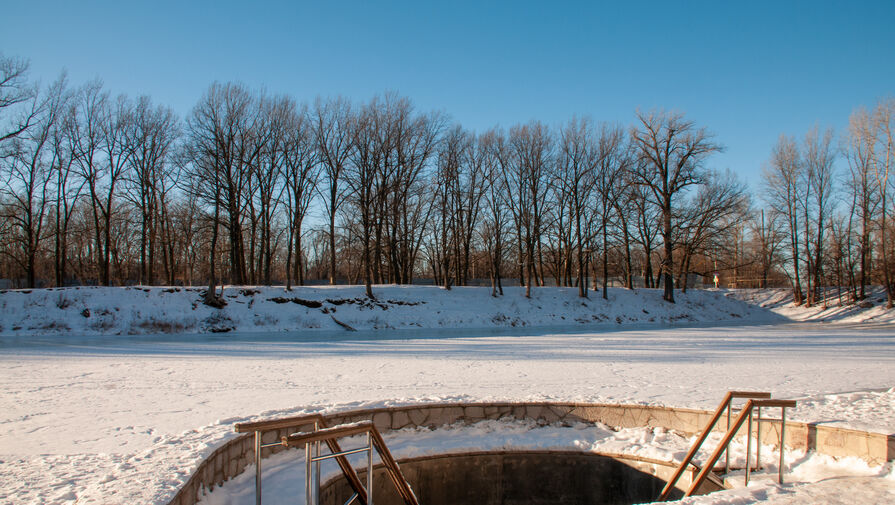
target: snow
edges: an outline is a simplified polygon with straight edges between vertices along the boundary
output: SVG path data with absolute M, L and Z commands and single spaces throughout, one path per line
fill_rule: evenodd
M 30 336 L 72 336 L 218 333 L 319 332 L 345 333 L 338 321 L 358 330 L 498 328 L 549 327 L 569 329 L 630 325 L 683 324 L 745 320 L 769 323 L 783 321 L 782 317 L 730 297 L 722 297 L 707 290 L 676 294 L 677 304 L 662 303 L 660 290 L 629 290 L 612 288 L 608 302 L 591 291 L 589 300 L 580 300 L 576 288 L 535 289 L 530 300 L 523 296 L 524 288 L 508 287 L 503 297 L 490 297 L 490 289 L 478 287 L 455 287 L 450 290 L 429 286 L 381 286 L 374 289 L 377 300 L 366 300 L 363 287 L 301 287 L 288 291 L 281 287 L 225 288 L 224 297 L 228 303 L 221 311 L 201 304 L 202 288 L 131 287 L 125 288 L 91 287 L 61 288 L 42 290 L 7 290 L 0 293 L 0 335 L 25 339 Z
M 254 295 L 227 288 L 229 333 L 201 333 L 214 310 L 197 303 L 198 291 L 167 292 L 160 288 L 11 291 L 0 294 L 0 503 L 53 504 L 126 503 L 166 504 L 200 461 L 233 434 L 233 423 L 303 413 L 422 402 L 536 400 L 630 403 L 712 409 L 728 389 L 768 390 L 776 397 L 801 400 L 788 418 L 891 434 L 895 432 L 895 325 L 787 322 L 788 317 L 740 300 L 741 292 L 697 291 L 678 295 L 679 305 L 666 305 L 655 290 L 611 290 L 609 303 L 594 297 L 583 308 L 572 290 L 539 288 L 530 302 L 516 290 L 494 300 L 485 288 L 376 287 L 375 291 L 386 308 L 357 303 L 328 304 L 324 301 L 361 298 L 362 288 L 300 288 L 287 295 L 282 288 L 261 288 Z M 831 459 L 809 453 L 793 467 L 793 478 L 814 484 L 777 485 L 757 479 L 756 485 L 694 500 L 698 503 L 788 503 L 853 499 L 867 503 L 889 501 L 894 483 L 890 468 L 863 468 L 862 462 Z M 580 444 L 581 450 L 655 451 L 651 437 L 664 436 L 662 450 L 681 451 L 671 435 L 631 431 L 606 434 L 599 429 L 523 428 L 531 444 Z M 268 300 L 286 296 L 322 301 L 320 309 Z M 852 478 L 863 487 L 847 494 L 831 483 Z M 491 430 L 496 442 L 519 439 L 510 426 L 508 433 Z M 332 321 L 331 315 L 361 331 L 347 332 Z M 188 333 L 149 334 L 164 328 L 179 328 Z
M 829 288 L 824 291 L 825 297 L 821 296 L 821 302 L 813 307 L 798 306 L 793 303 L 792 291 L 788 289 L 752 289 L 730 290 L 726 295 L 766 309 L 774 313 L 793 321 L 805 321 L 851 323 L 895 323 L 895 311 L 886 308 L 886 292 L 880 287 L 871 287 L 866 294 L 866 298 L 859 303 L 849 302 L 849 292 Z
M 400 459 L 442 454 L 455 454 L 467 452 L 511 450 L 569 450 L 641 457 L 664 461 L 681 461 L 696 437 L 687 438 L 660 428 L 633 428 L 616 430 L 601 424 L 591 425 L 576 423 L 569 426 L 551 425 L 543 426 L 531 421 L 500 420 L 479 422 L 472 425 L 457 424 L 433 431 L 427 429 L 409 428 L 385 434 L 384 439 L 395 457 Z M 879 477 L 878 493 L 873 494 L 876 498 L 895 492 L 891 464 L 872 467 L 855 458 L 834 459 L 828 456 L 790 450 L 785 453 L 786 477 L 788 484 L 781 486 L 776 483 L 779 455 L 771 445 L 762 447 L 762 469 L 751 474 L 749 487 L 743 490 L 744 471 L 732 472 L 728 480 L 735 490 L 713 495 L 701 503 L 728 503 L 729 498 L 744 496 L 744 491 L 753 497 L 760 494 L 771 497 L 794 488 L 805 489 L 804 484 L 832 479 Z M 303 451 L 295 450 L 280 453 L 264 460 L 262 467 L 263 496 L 266 503 L 304 503 L 305 464 Z M 243 473 L 205 496 L 199 503 L 205 505 L 250 505 L 255 503 L 254 464 Z M 745 441 L 739 440 L 730 445 L 731 466 L 741 468 L 745 466 Z M 714 432 L 697 455 L 697 461 L 705 460 L 722 436 Z M 321 483 L 340 474 L 334 463 L 322 465 Z M 362 436 L 344 438 L 341 442 L 343 448 L 363 447 L 365 442 Z M 356 468 L 366 467 L 366 454 L 349 458 Z M 380 461 L 374 457 L 374 465 Z

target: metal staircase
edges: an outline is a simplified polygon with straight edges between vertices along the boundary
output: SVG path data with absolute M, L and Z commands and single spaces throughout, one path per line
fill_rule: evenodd
M 752 429 L 754 411 L 757 409 L 758 414 L 756 462 L 755 469 L 760 468 L 761 428 L 761 407 L 781 407 L 780 456 L 778 482 L 783 483 L 786 417 L 785 409 L 797 406 L 795 400 L 771 400 L 771 394 L 766 392 L 729 391 L 720 404 L 698 438 L 694 443 L 672 477 L 666 484 L 657 501 L 664 501 L 668 499 L 674 486 L 690 465 L 697 472 L 684 496 L 692 496 L 705 480 L 714 477 L 713 469 L 723 453 L 727 455 L 723 473 L 729 473 L 730 469 L 728 447 L 744 424 L 748 421 L 746 457 L 746 473 L 745 480 L 748 485 L 752 467 L 751 461 Z M 708 459 L 701 467 L 693 463 L 693 459 L 726 410 L 727 414 L 727 433 Z M 738 399 L 746 399 L 735 420 L 731 421 L 732 411 L 732 402 Z
M 276 420 L 236 424 L 235 431 L 242 433 L 254 432 L 255 441 L 256 491 L 256 505 L 261 505 L 261 457 L 262 449 L 277 446 L 305 448 L 306 477 L 306 505 L 315 505 L 319 502 L 320 479 L 320 462 L 329 459 L 335 459 L 354 493 L 344 505 L 348 505 L 356 501 L 361 505 L 373 505 L 373 452 L 378 453 L 388 475 L 406 505 L 419 505 L 417 498 L 385 443 L 380 433 L 371 421 L 342 425 L 329 428 L 321 415 L 312 415 Z M 299 432 L 284 436 L 277 442 L 262 444 L 262 435 L 269 431 L 303 426 L 313 427 L 311 431 Z M 357 473 L 346 457 L 357 453 L 367 453 L 366 485 L 363 484 Z M 366 444 L 358 448 L 343 450 L 337 439 L 366 433 Z M 330 453 L 321 454 L 321 443 L 326 443 Z

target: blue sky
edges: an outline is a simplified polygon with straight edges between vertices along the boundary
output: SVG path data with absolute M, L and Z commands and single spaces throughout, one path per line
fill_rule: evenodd
M 576 114 L 629 125 L 636 109 L 675 108 L 714 133 L 727 150 L 710 161 L 716 168 L 730 168 L 755 189 L 760 189 L 760 170 L 780 132 L 801 136 L 815 124 L 843 129 L 853 108 L 895 94 L 895 1 L 855 2 L 451 2 L 108 2 L 6 2 L 0 27 L 0 49 L 4 54 L 29 58 L 33 76 L 49 82 L 65 67 L 74 84 L 99 76 L 114 93 L 148 94 L 185 116 L 211 82 L 233 80 L 312 102 L 317 95 L 342 94 L 359 101 L 391 89 L 411 98 L 421 110 L 440 109 L 468 128 L 478 130 L 537 119 L 556 125 Z

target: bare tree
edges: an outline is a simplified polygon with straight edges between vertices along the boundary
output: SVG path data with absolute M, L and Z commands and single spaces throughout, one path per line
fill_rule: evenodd
M 597 214 L 600 218 L 600 225 L 602 260 L 602 296 L 604 300 L 608 299 L 609 258 L 609 246 L 608 242 L 610 221 L 616 208 L 612 203 L 617 197 L 619 184 L 623 179 L 623 175 L 630 171 L 631 164 L 623 130 L 619 127 L 603 125 L 600 133 L 597 157 L 597 170 L 595 174 L 597 198 Z
M 37 86 L 28 82 L 27 75 L 29 64 L 26 60 L 10 57 L 6 57 L 0 52 L 0 148 L 7 141 L 25 132 L 41 114 L 41 101 L 33 99 L 39 91 Z M 0 151 L 0 157 L 4 153 Z
M 467 285 L 470 274 L 470 266 L 471 254 L 475 232 L 480 220 L 482 203 L 484 192 L 483 184 L 485 165 L 488 154 L 482 147 L 479 138 L 474 135 L 470 134 L 466 148 L 461 153 L 461 164 L 459 192 L 455 201 L 454 211 L 457 216 L 455 233 L 457 237 L 455 254 L 457 258 L 456 283 L 462 285 Z
M 291 288 L 291 282 L 294 277 L 300 286 L 304 284 L 304 267 L 302 240 L 303 232 L 302 227 L 314 194 L 319 175 L 318 153 L 313 131 L 307 115 L 307 107 L 303 105 L 298 109 L 293 103 L 287 115 L 287 133 L 283 147 L 284 175 L 286 191 L 286 211 L 289 224 L 286 266 L 286 276 L 287 288 Z
M 460 204 L 462 191 L 461 184 L 462 159 L 465 151 L 469 148 L 469 135 L 459 126 L 455 126 L 444 136 L 437 150 L 437 163 L 434 188 L 434 204 L 438 212 L 438 218 L 435 222 L 433 259 L 436 267 L 433 272 L 437 283 L 449 290 L 459 273 L 460 261 L 458 252 L 460 237 L 458 236 L 459 222 L 463 217 L 457 213 Z M 457 272 L 456 276 L 451 275 L 452 268 Z
M 396 98 L 389 102 L 390 134 L 393 139 L 393 161 L 389 162 L 391 178 L 389 204 L 385 214 L 387 218 L 388 252 L 392 281 L 398 283 L 411 283 L 418 255 L 427 230 L 427 225 L 434 211 L 431 201 L 431 188 L 426 184 L 429 165 L 437 147 L 446 119 L 441 113 L 416 114 L 409 100 Z
M 156 262 L 156 253 L 159 249 L 158 237 L 161 232 L 164 197 L 172 183 L 172 170 L 168 169 L 167 163 L 175 140 L 179 134 L 177 120 L 172 110 L 163 106 L 154 107 L 148 97 L 144 96 L 139 98 L 134 106 L 132 120 L 126 132 L 128 136 L 127 144 L 131 152 L 128 162 L 129 168 L 125 181 L 128 199 L 132 202 L 138 211 L 140 219 L 140 257 L 139 282 L 152 284 L 156 282 L 155 266 Z
M 483 219 L 480 236 L 488 254 L 488 262 L 492 296 L 503 295 L 503 289 L 501 280 L 502 274 L 501 266 L 504 259 L 504 247 L 508 217 L 504 199 L 507 192 L 501 172 L 500 160 L 503 156 L 499 153 L 506 148 L 503 134 L 496 130 L 490 130 L 479 137 L 478 147 L 483 151 L 483 181 L 484 185 L 483 198 Z
M 547 127 L 541 123 L 535 121 L 528 124 L 515 126 L 510 130 L 507 157 L 504 161 L 504 172 L 505 182 L 508 189 L 508 202 L 516 224 L 519 260 L 524 276 L 525 296 L 530 298 L 532 283 L 542 284 L 541 265 L 541 236 L 546 192 L 549 188 L 546 177 L 552 161 L 553 142 Z
M 808 307 L 817 303 L 821 281 L 823 277 L 824 253 L 824 237 L 832 210 L 832 193 L 833 187 L 835 150 L 833 146 L 833 131 L 828 129 L 822 134 L 815 128 L 806 135 L 804 155 L 808 191 L 803 200 L 803 209 L 805 213 L 806 245 L 806 256 L 810 259 L 809 270 L 812 280 L 808 295 Z M 813 229 L 808 229 L 809 223 L 813 225 Z
M 317 145 L 323 168 L 323 176 L 326 186 L 323 190 L 329 227 L 329 283 L 336 284 L 336 216 L 346 197 L 342 184 L 344 177 L 344 172 L 351 149 L 351 130 L 352 108 L 350 102 L 341 97 L 335 99 L 323 100 L 318 98 L 315 104 L 314 119 Z
M 69 247 L 69 230 L 75 210 L 81 197 L 85 181 L 77 176 L 75 168 L 75 154 L 69 133 L 72 129 L 72 122 L 77 121 L 77 114 L 70 95 L 69 100 L 53 133 L 52 146 L 55 162 L 53 167 L 55 196 L 54 201 L 54 260 L 55 282 L 57 286 L 64 286 L 67 279 L 67 270 Z
M 673 302 L 673 286 L 688 289 L 688 275 L 708 272 L 716 261 L 736 274 L 746 270 L 764 286 L 789 276 L 797 302 L 816 303 L 824 283 L 848 283 L 855 299 L 865 296 L 866 286 L 881 279 L 895 303 L 895 263 L 891 239 L 891 102 L 882 102 L 872 114 L 857 110 L 843 145 L 851 171 L 844 180 L 848 193 L 835 191 L 831 133 L 811 132 L 801 146 L 785 136 L 774 150 L 765 176 L 770 212 L 746 219 L 744 191 L 704 167 L 709 155 L 721 149 L 705 131 L 675 112 L 640 113 L 631 133 L 575 118 L 555 131 L 536 121 L 478 135 L 458 128 L 447 130 L 444 114 L 417 112 L 409 99 L 388 92 L 357 108 L 343 98 L 319 100 L 310 112 L 286 96 L 269 96 L 237 84 L 212 84 L 188 118 L 182 143 L 173 113 L 148 99 L 112 98 L 98 81 L 84 86 L 47 129 L 48 95 L 27 80 L 27 62 L 0 57 L 0 275 L 24 278 L 22 285 L 36 285 L 53 268 L 57 285 L 72 281 L 111 283 L 134 279 L 144 283 L 209 281 L 208 303 L 221 306 L 218 284 L 270 283 L 284 274 L 287 288 L 308 278 L 365 282 L 369 296 L 377 282 L 409 283 L 431 266 L 439 284 L 463 285 L 487 269 L 494 297 L 501 293 L 504 274 L 518 275 L 528 294 L 552 275 L 558 285 L 577 286 L 581 296 L 617 277 L 633 288 L 633 264 L 641 264 L 645 287 L 658 287 L 664 278 L 665 298 Z M 319 226 L 307 231 L 309 216 L 318 207 L 326 217 Z M 850 207 L 836 215 L 839 200 Z
M 372 284 L 373 273 L 371 243 L 375 232 L 376 220 L 374 215 L 377 199 L 375 192 L 375 183 L 390 147 L 381 142 L 383 138 L 380 131 L 383 126 L 384 116 L 381 112 L 379 100 L 375 98 L 358 112 L 352 123 L 352 134 L 350 162 L 347 168 L 345 180 L 350 189 L 349 200 L 359 214 L 359 223 L 361 235 L 362 261 L 362 275 L 365 287 L 365 293 L 368 298 L 373 299 Z
M 632 180 L 628 188 L 633 209 L 633 218 L 635 222 L 636 235 L 633 240 L 642 247 L 642 255 L 643 253 L 641 272 L 643 279 L 644 287 L 649 288 L 655 287 L 653 276 L 652 258 L 657 242 L 661 219 L 659 207 L 651 203 L 649 199 L 649 190 L 644 186 L 633 183 L 635 171 L 640 169 L 632 168 L 630 176 Z M 644 162 L 635 158 L 632 162 L 636 164 Z
M 865 299 L 868 281 L 869 265 L 871 255 L 871 230 L 873 218 L 879 204 L 878 187 L 873 179 L 873 171 L 876 160 L 875 149 L 877 144 L 875 125 L 866 109 L 860 108 L 851 115 L 844 150 L 850 170 L 846 185 L 851 190 L 853 212 L 849 215 L 857 215 L 860 227 L 859 235 L 860 274 L 858 299 Z
M 706 183 L 700 186 L 691 203 L 682 209 L 679 227 L 681 257 L 678 277 L 682 290 L 686 291 L 688 284 L 688 276 L 691 272 L 691 260 L 698 254 L 703 254 L 711 250 L 723 250 L 726 245 L 713 243 L 733 234 L 738 235 L 748 212 L 749 204 L 745 187 L 729 172 L 721 173 L 707 172 Z M 739 262 L 735 255 L 734 268 L 739 267 Z M 707 272 L 698 272 L 705 276 Z
M 194 108 L 187 121 L 189 162 L 185 164 L 188 174 L 189 186 L 203 202 L 213 205 L 213 213 L 210 252 L 210 279 L 207 300 L 211 305 L 221 305 L 215 294 L 216 278 L 216 257 L 219 225 L 223 224 L 227 228 L 229 240 L 230 281 L 236 284 L 245 284 L 247 277 L 246 273 L 243 234 L 243 214 L 245 206 L 246 188 L 264 145 L 254 141 L 260 119 L 253 95 L 244 87 L 233 83 L 224 84 L 214 83 Z M 221 212 L 226 212 L 226 221 L 221 220 Z
M 253 171 L 253 178 L 257 189 L 253 195 L 247 195 L 248 200 L 257 203 L 257 210 L 259 233 L 256 275 L 266 286 L 272 283 L 272 271 L 275 251 L 274 242 L 274 228 L 279 207 L 282 203 L 286 185 L 282 183 L 285 166 L 286 145 L 293 125 L 294 103 L 285 95 L 272 98 L 263 98 L 259 103 L 261 119 L 254 141 L 262 143 L 256 167 Z
M 624 265 L 625 287 L 632 290 L 634 286 L 633 276 L 632 243 L 636 242 L 634 226 L 638 213 L 635 197 L 635 193 L 632 189 L 630 182 L 630 168 L 621 172 L 618 180 L 614 187 L 614 192 L 610 202 L 614 209 L 618 220 L 616 231 L 620 236 L 624 250 Z M 637 162 L 632 155 L 630 142 L 626 147 L 627 152 L 626 157 L 629 164 Z
M 51 185 L 54 179 L 52 169 L 60 161 L 56 157 L 61 155 L 53 141 L 68 99 L 64 74 L 42 93 L 36 93 L 31 99 L 36 103 L 28 108 L 38 112 L 32 119 L 31 128 L 21 131 L 18 137 L 12 139 L 12 150 L 7 169 L 0 172 L 0 197 L 6 197 L 10 202 L 11 219 L 15 225 L 15 241 L 18 251 L 13 257 L 24 273 L 26 288 L 36 288 L 37 264 L 38 254 L 44 234 L 45 217 L 51 204 Z
M 100 109 L 101 116 L 100 120 L 101 140 L 100 146 L 103 172 L 101 176 L 105 183 L 104 191 L 96 186 L 90 191 L 94 209 L 98 209 L 102 217 L 101 221 L 102 239 L 97 241 L 101 285 L 110 285 L 113 248 L 113 239 L 112 228 L 118 206 L 117 198 L 121 191 L 119 185 L 125 178 L 130 158 L 133 153 L 127 134 L 133 119 L 132 106 L 125 96 L 121 95 L 113 102 L 105 101 L 106 108 Z M 101 233 L 97 232 L 97 238 Z
M 763 208 L 756 216 L 755 213 L 750 221 L 751 234 L 755 243 L 755 250 L 760 268 L 761 288 L 767 288 L 772 269 L 778 266 L 782 266 L 783 261 L 780 257 L 780 250 L 784 244 L 786 235 L 783 230 L 784 216 L 774 210 L 767 215 Z
M 883 261 L 883 277 L 887 294 L 887 308 L 892 308 L 895 303 L 895 287 L 890 263 L 888 237 L 888 199 L 890 180 L 890 172 L 895 161 L 895 143 L 893 143 L 893 130 L 895 128 L 895 100 L 891 98 L 879 103 L 874 112 L 874 121 L 877 133 L 878 153 L 878 160 L 874 174 L 880 197 L 880 228 L 881 246 Z
M 686 120 L 682 114 L 665 112 L 637 113 L 639 127 L 631 129 L 631 135 L 643 163 L 634 164 L 633 175 L 636 183 L 648 188 L 653 202 L 661 211 L 664 252 L 662 267 L 664 278 L 664 300 L 674 303 L 672 270 L 674 266 L 673 257 L 674 243 L 673 214 L 678 200 L 687 188 L 704 182 L 703 163 L 708 156 L 721 150 L 721 146 L 713 142 L 704 128 L 697 128 L 693 122 Z
M 594 173 L 600 160 L 600 154 L 592 122 L 588 119 L 572 118 L 560 132 L 558 156 L 556 167 L 557 176 L 554 185 L 569 199 L 568 204 L 571 220 L 570 225 L 574 239 L 573 247 L 575 252 L 576 274 L 576 282 L 579 297 L 587 298 L 587 288 L 585 259 L 587 254 L 586 245 L 589 240 L 585 233 L 586 221 L 590 220 L 590 203 L 595 185 Z
M 763 173 L 763 178 L 765 182 L 766 196 L 771 207 L 775 212 L 783 217 L 785 224 L 786 234 L 789 238 L 790 260 L 792 267 L 792 271 L 785 271 L 790 279 L 793 292 L 794 304 L 799 305 L 803 303 L 803 296 L 800 271 L 801 231 L 800 224 L 799 201 L 805 193 L 804 180 L 801 176 L 802 170 L 801 154 L 795 140 L 782 134 L 773 148 L 770 163 Z
M 855 261 L 852 254 L 851 237 L 853 233 L 851 229 L 852 225 L 852 214 L 850 211 L 848 220 L 841 214 L 832 215 L 829 224 L 829 236 L 827 240 L 826 269 L 826 285 L 835 284 L 839 306 L 843 306 L 843 287 L 847 279 L 853 289 Z M 826 291 L 823 296 L 823 303 L 826 308 Z
M 104 130 L 104 122 L 112 120 L 109 101 L 109 94 L 103 90 L 101 81 L 92 81 L 80 89 L 75 98 L 76 114 L 73 121 L 69 122 L 70 129 L 68 133 L 79 176 L 84 180 L 91 211 L 93 224 L 95 264 L 100 283 L 108 285 L 107 271 L 103 267 L 107 254 L 104 247 L 109 243 L 104 239 L 103 224 L 111 221 L 111 215 L 105 212 L 113 207 L 103 200 L 109 186 L 106 181 L 107 168 L 102 157 L 105 139 Z M 113 196 L 115 191 L 109 191 Z

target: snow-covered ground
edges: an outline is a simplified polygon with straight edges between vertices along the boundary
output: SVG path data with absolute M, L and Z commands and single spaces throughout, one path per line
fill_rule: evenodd
M 688 324 L 725 321 L 775 322 L 784 319 L 773 313 L 711 291 L 694 291 L 676 294 L 677 304 L 662 303 L 660 290 L 640 290 L 610 289 L 611 304 L 592 291 L 586 301 L 578 297 L 576 288 L 535 289 L 530 299 L 524 298 L 524 288 L 508 287 L 503 297 L 490 297 L 490 289 L 478 287 L 455 287 L 450 290 L 429 286 L 381 286 L 374 289 L 375 300 L 366 299 L 363 287 L 302 287 L 287 291 L 283 287 L 224 288 L 224 299 L 229 303 L 221 310 L 201 304 L 201 288 L 130 287 L 126 288 L 86 287 L 39 290 L 9 290 L 0 293 L 0 335 L 26 337 L 34 336 L 178 334 L 239 332 L 244 333 L 346 331 L 340 322 L 358 330 L 556 327 L 567 328 L 616 327 L 633 324 Z
M 483 451 L 516 450 L 560 450 L 589 451 L 607 454 L 630 455 L 662 461 L 681 461 L 696 437 L 686 438 L 660 428 L 634 428 L 617 430 L 601 424 L 593 425 L 578 423 L 571 426 L 542 425 L 529 421 L 480 421 L 472 425 L 459 424 L 434 431 L 426 429 L 408 428 L 383 435 L 394 457 L 399 459 L 431 455 Z M 797 497 L 811 496 L 808 484 L 848 478 L 849 484 L 860 478 L 861 489 L 849 489 L 850 500 L 841 503 L 854 503 L 855 491 L 867 499 L 859 503 L 889 503 L 895 500 L 895 474 L 891 465 L 869 466 L 862 460 L 851 458 L 837 459 L 801 450 L 790 450 L 784 453 L 787 485 L 777 485 L 779 454 L 770 446 L 762 446 L 762 469 L 752 473 L 749 488 L 744 488 L 744 470 L 731 472 L 727 480 L 735 489 L 708 497 L 695 497 L 684 501 L 713 504 L 764 501 L 772 503 L 832 503 L 825 500 L 792 500 Z M 304 499 L 305 468 L 303 451 L 286 451 L 265 459 L 263 466 L 263 495 L 266 503 L 297 503 Z M 254 465 L 246 471 L 206 496 L 199 502 L 205 505 L 251 505 L 255 503 Z M 746 448 L 743 439 L 730 444 L 731 466 L 744 469 Z M 697 461 L 706 460 L 720 440 L 720 434 L 713 433 L 696 457 Z M 336 465 L 330 461 L 321 468 L 322 482 L 339 475 Z M 343 439 L 342 448 L 363 447 L 364 441 L 361 436 Z M 365 454 L 353 457 L 352 464 L 357 468 L 365 467 Z M 841 488 L 832 493 L 827 489 L 824 494 L 842 495 Z
M 825 289 L 819 303 L 812 307 L 798 306 L 793 303 L 792 291 L 788 289 L 744 289 L 727 291 L 726 296 L 744 301 L 752 305 L 767 309 L 772 312 L 793 321 L 804 321 L 850 323 L 863 323 L 867 322 L 895 324 L 895 310 L 886 308 L 886 294 L 882 287 L 876 286 L 867 290 L 865 299 L 858 302 L 850 301 L 849 291 L 832 288 Z
M 59 291 L 9 292 L 0 295 L 2 333 L 0 349 L 0 503 L 58 504 L 115 503 L 166 504 L 200 460 L 230 436 L 235 422 L 308 412 L 431 401 L 543 400 L 649 404 L 712 409 L 727 389 L 769 390 L 775 397 L 801 399 L 791 418 L 892 434 L 895 428 L 895 326 L 888 324 L 786 323 L 782 316 L 737 300 L 728 292 L 690 292 L 677 306 L 667 307 L 657 292 L 612 290 L 609 303 L 593 298 L 583 307 L 569 290 L 538 289 L 532 302 L 514 292 L 494 302 L 486 289 L 386 288 L 376 290 L 387 309 L 362 302 L 325 303 L 360 298 L 360 288 L 319 288 L 291 293 L 303 301 L 323 300 L 318 308 L 266 300 L 284 296 L 283 289 L 240 294 L 224 309 L 233 328 L 229 333 L 199 333 L 208 317 L 195 292 L 83 289 L 58 306 Z M 825 481 L 777 488 L 758 479 L 756 486 L 697 499 L 698 503 L 793 503 L 850 498 Z M 862 479 L 866 502 L 887 502 L 895 485 L 889 467 L 862 468 L 858 462 L 838 462 L 802 455 L 803 481 L 844 475 Z M 188 334 L 125 335 L 147 317 L 163 328 L 179 327 L 162 317 L 196 320 Z M 286 322 L 313 318 L 321 324 L 312 331 L 289 331 Z M 362 331 L 347 332 L 330 319 L 331 314 Z M 108 319 L 91 327 L 98 313 Z M 375 326 L 400 329 L 368 331 Z

